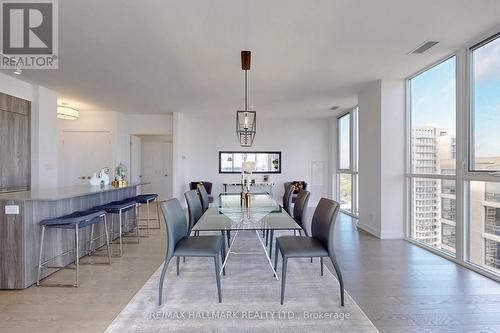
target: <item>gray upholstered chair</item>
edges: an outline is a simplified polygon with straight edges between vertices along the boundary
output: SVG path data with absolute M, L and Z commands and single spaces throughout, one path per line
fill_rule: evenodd
M 312 237 L 288 236 L 283 236 L 276 239 L 275 261 L 274 265 L 276 270 L 278 259 L 278 251 L 280 251 L 282 256 L 281 297 L 281 305 L 284 301 L 287 266 L 288 258 L 320 257 L 321 275 L 323 275 L 323 257 L 329 257 L 333 265 L 337 275 L 340 286 L 341 298 L 341 305 L 344 306 L 344 289 L 342 275 L 334 253 L 334 230 L 335 222 L 339 209 L 339 204 L 333 200 L 322 198 L 315 210 L 313 217 L 311 231 Z
M 199 196 L 196 190 L 191 190 L 184 193 L 184 195 L 188 206 L 189 220 L 189 233 L 190 233 L 195 224 L 196 224 L 203 214 L 203 210 L 201 201 Z M 199 232 L 194 233 L 197 235 Z
M 292 195 L 292 194 L 294 190 L 294 186 L 291 184 L 286 187 L 283 197 L 283 209 L 290 215 L 291 215 Z
M 202 184 L 198 184 L 197 188 L 201 201 L 203 214 L 209 207 L 209 196 L 204 185 Z
M 159 305 L 162 305 L 162 297 L 164 280 L 167 268 L 170 261 L 174 256 L 177 257 L 177 275 L 179 275 L 179 265 L 180 257 L 210 257 L 214 258 L 215 270 L 219 304 L 222 300 L 220 278 L 220 262 L 219 255 L 225 256 L 225 243 L 223 237 L 219 235 L 190 237 L 188 234 L 188 229 L 183 209 L 177 199 L 170 199 L 162 204 L 161 207 L 167 230 L 168 237 L 167 248 L 167 252 L 165 257 L 164 264 L 161 274 L 159 286 Z M 223 273 L 225 276 L 225 271 L 223 268 Z
M 305 190 L 301 190 L 298 194 L 294 205 L 293 213 L 293 217 L 296 222 L 303 230 L 306 236 L 309 236 L 309 233 L 308 233 L 306 228 L 305 227 L 304 222 L 306 211 L 310 196 L 310 192 Z M 300 236 L 301 235 L 301 231 L 299 231 Z

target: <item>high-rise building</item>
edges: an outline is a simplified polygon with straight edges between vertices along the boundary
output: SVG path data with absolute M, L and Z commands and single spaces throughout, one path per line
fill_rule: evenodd
M 455 212 L 456 208 L 455 181 L 424 178 L 415 178 L 412 189 L 413 201 L 412 213 L 413 215 L 412 234 L 414 238 L 431 246 L 452 252 L 455 252 Z M 447 129 L 430 126 L 423 126 L 412 129 L 412 149 L 413 173 L 420 174 L 455 174 L 456 143 L 455 137 L 449 133 Z

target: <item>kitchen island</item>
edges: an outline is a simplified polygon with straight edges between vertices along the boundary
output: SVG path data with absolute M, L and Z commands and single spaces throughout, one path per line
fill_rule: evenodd
M 122 187 L 103 186 L 105 187 L 87 185 L 55 188 L 51 189 L 4 193 L 0 194 L 0 289 L 24 289 L 36 283 L 37 268 L 40 242 L 40 221 L 68 214 L 77 211 L 89 209 L 95 206 L 137 195 L 137 187 L 145 183 L 135 183 Z M 66 230 L 50 230 L 45 234 L 44 249 L 44 258 L 53 257 L 74 246 L 74 233 Z M 80 250 L 88 248 L 90 236 L 90 228 L 80 230 Z M 59 257 L 53 262 L 54 266 L 65 266 L 74 261 L 74 254 Z M 95 230 L 95 237 L 100 236 L 105 232 L 102 224 L 97 224 Z M 42 277 L 48 276 L 57 270 L 45 268 L 42 272 Z M 118 230 L 118 223 L 114 223 L 114 229 Z M 127 222 L 123 231 L 128 232 Z

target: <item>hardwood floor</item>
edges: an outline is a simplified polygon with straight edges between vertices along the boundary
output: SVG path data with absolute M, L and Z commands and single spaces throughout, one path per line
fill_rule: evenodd
M 352 218 L 341 213 L 336 226 L 336 252 L 340 262 L 346 287 L 349 293 L 381 332 L 500 332 L 500 284 L 407 242 L 403 240 L 380 240 L 373 236 L 357 229 Z
M 390 240 L 382 241 L 357 229 L 349 216 L 341 214 L 336 227 L 336 250 L 343 273 L 346 289 L 381 332 L 500 332 L 500 284 L 402 240 Z M 165 230 L 152 230 L 150 238 L 142 238 L 140 244 L 133 244 L 134 238 L 127 239 L 132 243 L 125 245 L 123 258 L 112 257 L 113 265 L 82 265 L 80 275 L 81 286 L 77 288 L 42 288 L 32 287 L 25 290 L 11 291 L 0 291 L 0 332 L 25 332 L 33 329 L 39 332 L 102 332 L 162 263 L 165 252 Z M 74 271 L 66 270 L 52 275 L 53 281 L 72 279 Z M 308 213 L 310 219 L 312 212 L 311 208 Z

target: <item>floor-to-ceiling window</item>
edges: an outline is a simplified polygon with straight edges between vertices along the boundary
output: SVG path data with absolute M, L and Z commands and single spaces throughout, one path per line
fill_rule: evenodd
M 500 278 L 500 33 L 472 46 L 458 51 L 456 56 L 452 56 L 422 71 L 408 79 L 407 184 L 407 238 L 423 246 L 433 248 L 444 255 L 454 257 L 456 262 L 496 279 Z
M 470 118 L 469 166 L 466 174 L 468 193 L 466 204 L 468 213 L 466 233 L 467 245 L 466 259 L 471 263 L 500 275 L 500 177 L 500 125 L 500 34 L 473 46 L 469 51 L 470 57 Z
M 357 193 L 358 183 L 358 172 L 357 163 L 358 159 L 357 138 L 357 106 L 348 112 L 342 115 L 337 119 L 338 145 L 337 149 L 338 153 L 337 182 L 337 196 L 341 206 L 341 210 L 355 216 L 358 216 L 358 197 Z
M 456 69 L 456 57 L 451 57 L 409 79 L 409 145 L 408 143 L 410 169 L 408 174 L 410 206 L 410 222 L 408 235 L 411 239 L 450 253 L 455 253 L 456 233 L 456 190 L 456 171 L 456 90 L 455 85 Z

